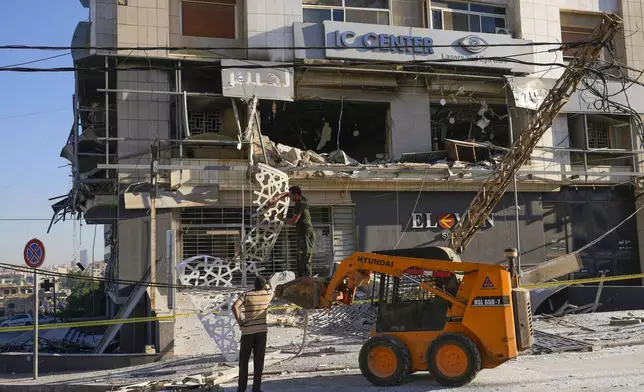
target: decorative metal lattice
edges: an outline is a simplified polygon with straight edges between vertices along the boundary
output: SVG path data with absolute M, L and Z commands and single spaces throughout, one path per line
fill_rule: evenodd
M 218 111 L 214 112 L 188 111 L 188 123 L 192 135 L 198 135 L 208 133 L 220 133 L 222 130 L 222 113 Z
M 267 260 L 276 241 L 283 224 L 279 218 L 286 218 L 289 202 L 288 198 L 279 201 L 273 206 L 267 206 L 268 202 L 275 196 L 287 191 L 289 184 L 287 175 L 281 171 L 263 164 L 258 164 L 258 169 L 254 177 L 260 190 L 254 191 L 255 197 L 253 202 L 255 209 L 253 216 L 257 223 L 244 238 L 245 251 L 243 257 L 235 257 L 235 260 L 227 260 L 206 255 L 195 256 L 182 261 L 175 267 L 178 272 L 178 277 L 183 285 L 199 287 L 233 287 L 233 276 L 240 271 L 244 274 L 259 275 L 262 269 L 261 265 Z M 237 337 L 238 329 L 235 318 L 232 314 L 232 304 L 239 295 L 230 295 L 218 300 L 214 300 L 214 311 L 204 313 L 199 309 L 199 317 L 204 327 L 228 361 L 235 361 L 238 357 Z M 193 304 L 198 303 L 199 294 L 190 294 Z M 290 278 L 285 275 L 276 279 L 284 280 Z
M 289 204 L 288 198 L 278 201 L 272 208 L 267 205 L 272 198 L 288 190 L 288 176 L 283 172 L 266 165 L 259 163 L 255 179 L 259 189 L 254 191 L 255 197 L 253 203 L 256 209 L 252 217 L 258 222 L 246 235 L 244 239 L 245 250 L 242 262 L 241 257 L 236 257 L 238 266 L 233 267 L 236 261 L 229 261 L 214 257 L 201 255 L 186 259 L 176 266 L 182 284 L 194 286 L 220 286 L 229 287 L 232 282 L 233 272 L 240 270 L 247 275 L 258 276 L 263 269 L 261 264 L 265 262 L 269 256 L 284 223 L 278 218 L 286 217 Z
M 211 337 L 221 352 L 228 362 L 233 362 L 237 360 L 239 356 L 238 342 L 237 337 L 239 328 L 232 312 L 232 305 L 239 296 L 239 294 L 231 294 L 224 297 L 223 300 L 216 301 L 213 309 L 205 313 L 199 312 L 199 318 L 209 336 Z
M 610 143 L 609 130 L 606 125 L 602 124 L 593 123 L 589 122 L 587 131 L 588 137 L 588 147 L 592 149 L 610 148 Z
M 206 255 L 199 255 L 183 260 L 176 267 L 181 284 L 185 285 L 196 286 L 232 287 L 234 273 L 239 271 L 239 267 L 236 263 L 219 258 Z

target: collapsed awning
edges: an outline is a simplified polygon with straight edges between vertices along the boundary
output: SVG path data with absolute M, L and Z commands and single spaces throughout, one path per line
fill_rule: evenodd
M 512 77 L 506 77 L 516 107 L 536 110 L 556 83 L 556 79 L 551 79 L 531 77 Z M 610 96 L 611 101 L 631 108 L 638 113 L 644 113 L 644 86 L 637 84 L 624 84 L 614 81 L 608 81 L 604 84 L 601 80 L 593 80 L 590 84 L 600 92 Z M 606 113 L 607 111 L 600 98 L 587 89 L 581 84 L 563 107 L 562 112 L 567 113 Z M 619 113 L 612 106 L 608 112 Z

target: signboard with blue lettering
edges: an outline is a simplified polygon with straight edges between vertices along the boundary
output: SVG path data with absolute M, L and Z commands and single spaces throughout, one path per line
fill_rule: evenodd
M 438 30 L 381 25 L 324 21 L 324 52 L 326 58 L 330 58 L 403 62 L 447 62 L 451 66 L 467 66 L 508 69 L 514 72 L 529 73 L 536 71 L 535 65 L 522 64 L 507 60 L 507 56 L 528 63 L 534 62 L 534 50 L 529 41 L 513 39 L 510 35 L 498 34 L 472 33 L 456 31 Z M 310 34 L 296 32 L 296 40 L 312 41 Z M 304 42 L 305 46 L 315 45 L 311 42 Z M 517 46 L 493 46 L 512 44 Z M 308 26 L 301 26 L 302 30 Z

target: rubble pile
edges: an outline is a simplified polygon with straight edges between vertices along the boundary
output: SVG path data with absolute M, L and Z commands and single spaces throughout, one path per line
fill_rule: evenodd
M 75 328 L 61 328 L 43 331 L 39 337 L 39 351 L 42 353 L 92 353 L 100 340 L 101 335 L 88 335 Z M 32 352 L 33 348 L 33 331 L 25 331 L 0 343 L 0 353 L 11 352 Z
M 464 141 L 445 139 L 446 147 L 445 151 L 406 153 L 398 161 L 382 157 L 370 162 L 366 161 L 361 163 L 349 156 L 343 150 L 336 150 L 330 153 L 318 153 L 312 150 L 305 150 L 274 142 L 266 136 L 262 136 L 263 143 L 254 142 L 254 159 L 264 162 L 264 152 L 269 165 L 285 171 L 297 172 L 302 168 L 311 168 L 320 169 L 298 174 L 307 177 L 350 177 L 355 178 L 370 174 L 371 171 L 380 169 L 397 170 L 403 170 L 423 169 L 429 166 L 438 169 L 461 168 L 470 168 L 493 169 L 503 157 L 508 148 L 497 146 L 490 142 Z

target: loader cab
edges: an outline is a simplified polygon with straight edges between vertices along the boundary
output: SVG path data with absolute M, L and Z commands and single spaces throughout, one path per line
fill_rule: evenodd
M 422 288 L 415 282 L 405 278 L 399 278 L 386 275 L 380 275 L 380 281 L 378 293 L 376 329 L 376 333 L 427 331 L 439 331 L 444 330 L 449 303 L 443 299 L 435 296 L 430 292 Z M 429 279 L 419 275 L 419 280 L 429 283 Z
M 377 304 L 376 333 L 424 331 L 439 331 L 443 330 L 447 321 L 447 313 L 449 309 L 449 303 L 445 300 L 420 287 L 418 281 L 434 285 L 455 296 L 458 290 L 458 280 L 454 274 L 437 271 L 427 271 L 421 268 L 413 267 L 405 271 L 408 277 L 400 278 L 382 274 L 378 274 L 375 279 L 380 283 L 373 286 L 379 290 L 371 296 Z M 444 260 L 459 262 L 458 255 L 447 248 L 431 247 L 377 251 L 373 253 L 394 256 Z

